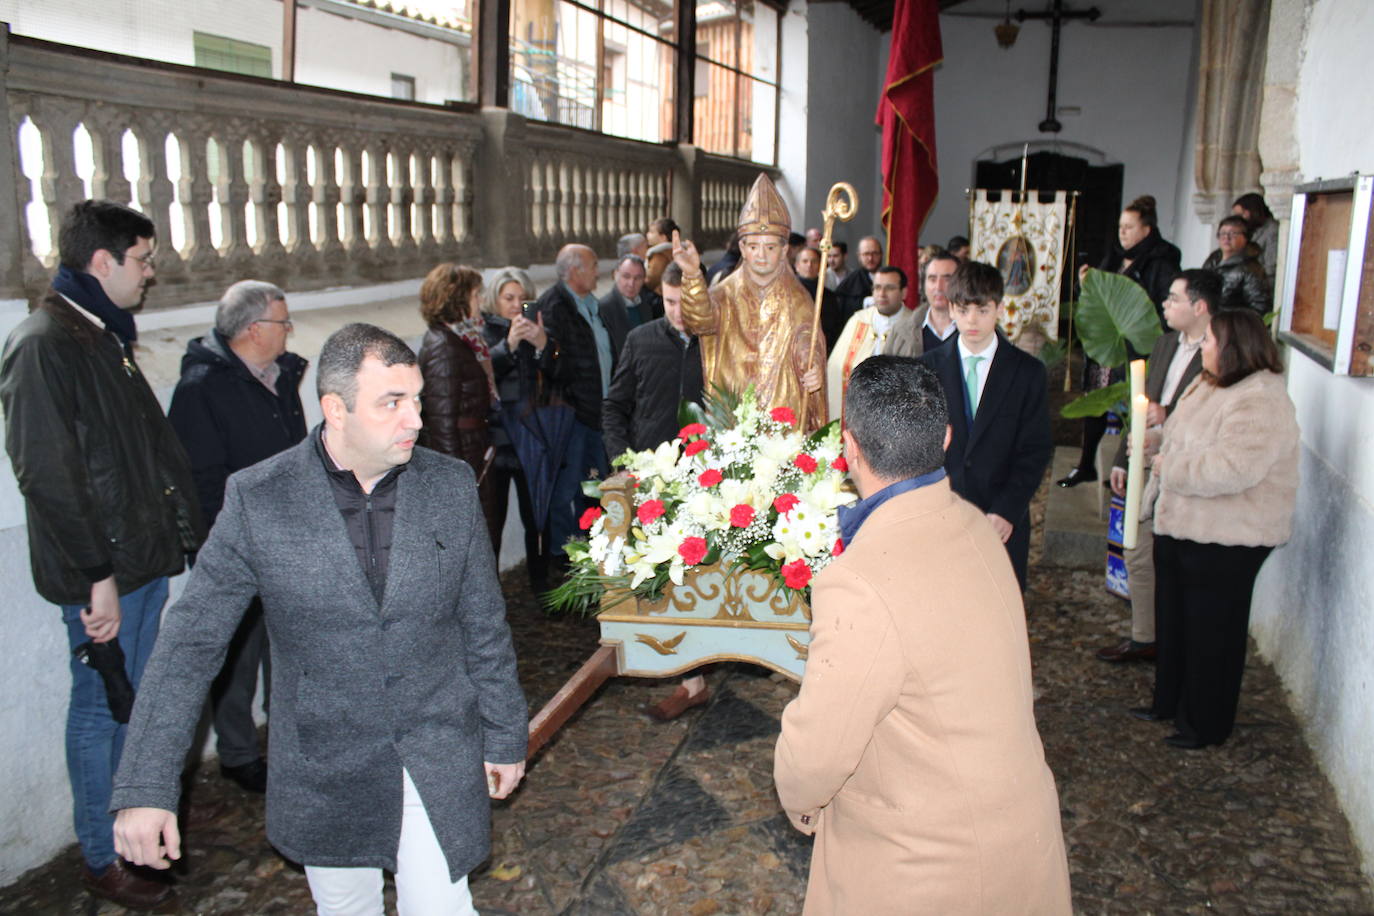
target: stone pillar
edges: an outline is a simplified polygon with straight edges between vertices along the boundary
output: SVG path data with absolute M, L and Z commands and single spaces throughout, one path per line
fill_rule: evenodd
M 669 215 L 678 223 L 684 237 L 694 237 L 700 224 L 700 202 L 698 195 L 700 185 L 697 174 L 701 150 L 693 144 L 681 143 L 677 147 L 678 159 L 671 171 L 670 188 L 671 202 Z
M 528 266 L 530 262 L 530 206 L 527 199 L 525 183 L 530 157 L 526 148 L 525 118 L 506 109 L 484 107 L 481 112 L 484 129 L 483 141 L 477 155 L 475 185 L 483 191 L 475 196 L 476 220 L 482 242 L 481 257 L 486 264 Z
M 0 298 L 20 298 L 26 296 L 25 259 L 33 261 L 35 267 L 41 267 L 32 254 L 24 211 L 31 196 L 29 185 L 19 166 L 17 134 L 19 124 L 10 109 L 8 84 L 9 62 L 9 24 L 0 22 L 0 122 L 6 126 L 7 134 L 5 142 L 0 143 L 0 176 L 13 176 L 10 180 L 0 182 Z
M 1262 169 L 1260 179 L 1267 204 L 1279 223 L 1279 248 L 1275 279 L 1275 305 L 1282 308 L 1283 285 L 1288 259 L 1287 242 L 1289 230 L 1293 189 L 1302 179 L 1300 164 L 1300 149 L 1296 133 L 1297 93 L 1302 51 L 1313 0 L 1273 0 L 1270 11 L 1263 93 L 1258 142 Z

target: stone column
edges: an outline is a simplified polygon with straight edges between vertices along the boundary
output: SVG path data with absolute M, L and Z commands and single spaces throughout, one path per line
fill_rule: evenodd
M 216 189 L 220 207 L 225 246 L 224 263 L 230 283 L 245 278 L 253 272 L 254 254 L 247 237 L 247 207 L 251 194 L 245 174 L 244 147 L 246 131 L 243 123 L 235 119 L 216 134 L 221 150 L 220 172 L 216 179 Z
M 137 110 L 134 114 L 134 133 L 139 146 L 139 152 L 142 168 L 137 182 L 139 200 L 144 206 L 145 213 L 153 222 L 158 233 L 157 270 L 160 280 L 179 279 L 185 276 L 185 266 L 180 253 L 172 243 L 172 205 L 175 199 L 174 188 L 168 173 L 166 152 L 169 136 L 166 115 Z
M 1275 279 L 1275 306 L 1282 307 L 1283 284 L 1288 260 L 1287 241 L 1289 232 L 1293 189 L 1301 181 L 1300 150 L 1296 133 L 1297 105 L 1297 87 L 1305 38 L 1313 0 L 1274 0 L 1271 6 L 1263 93 L 1258 142 L 1262 168 L 1260 179 L 1267 204 L 1279 223 L 1279 249 Z
M 523 117 L 503 108 L 483 107 L 481 114 L 484 129 L 482 144 L 476 155 L 475 183 L 483 192 L 475 197 L 475 221 L 482 246 L 481 257 L 486 264 L 528 266 L 531 258 L 531 235 L 538 231 L 531 218 L 532 206 L 527 195 L 526 182 L 532 158 L 526 147 L 526 123 Z
M 128 123 L 130 116 L 127 110 L 109 107 L 99 107 L 89 112 L 84 123 L 92 142 L 94 165 L 91 192 L 93 198 L 110 200 L 132 206 L 132 187 L 125 174 L 122 143 L 124 126 Z
M 21 109 L 12 110 L 8 85 L 9 61 L 9 25 L 0 22 L 0 120 L 8 131 L 6 142 L 0 143 L 0 176 L 13 176 L 10 181 L 0 181 L 0 297 L 21 298 L 31 291 L 34 296 L 42 293 L 41 284 L 46 277 L 46 271 L 32 252 L 26 210 L 32 196 L 31 186 L 20 168 L 17 139 L 18 127 L 28 112 Z M 26 274 L 32 279 L 32 283 L 26 282 Z
M 198 124 L 186 130 L 184 137 L 177 137 L 180 142 L 182 171 L 178 186 L 187 234 L 186 262 L 193 280 L 208 279 L 208 274 L 218 269 L 221 260 L 210 236 L 209 208 L 213 201 L 213 185 L 208 172 L 208 158 L 207 145 L 210 133 Z
M 692 238 L 697 234 L 701 216 L 700 184 L 697 173 L 701 152 L 694 144 L 680 143 L 677 148 L 678 154 L 677 161 L 673 164 L 670 182 L 671 203 L 669 215 L 678 223 L 684 238 Z

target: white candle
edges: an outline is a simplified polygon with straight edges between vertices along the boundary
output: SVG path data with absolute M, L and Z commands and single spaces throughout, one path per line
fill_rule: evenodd
M 1130 399 L 1129 450 L 1122 545 L 1126 549 L 1136 548 L 1145 468 L 1145 437 L 1149 400 L 1144 390 L 1145 360 L 1133 360 L 1130 365 Z

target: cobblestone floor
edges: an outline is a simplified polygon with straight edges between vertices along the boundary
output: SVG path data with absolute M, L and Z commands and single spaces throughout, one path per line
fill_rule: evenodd
M 1167 726 L 1130 719 L 1125 710 L 1148 699 L 1152 668 L 1108 666 L 1091 655 L 1124 629 L 1125 606 L 1101 590 L 1101 574 L 1034 568 L 1027 597 L 1040 729 L 1059 788 L 1077 912 L 1096 913 L 1374 913 L 1374 900 L 1334 794 L 1314 763 L 1273 670 L 1251 655 L 1236 734 L 1226 745 L 1197 752 L 1179 751 L 1161 743 Z M 488 916 L 558 914 L 786 914 L 800 912 L 810 843 L 787 827 L 771 788 L 771 754 L 781 710 L 796 691 L 790 683 L 746 665 L 718 665 L 709 673 L 712 701 L 671 724 L 655 724 L 639 710 L 666 690 L 664 682 L 620 678 L 608 683 L 540 756 L 516 797 L 496 808 L 494 856 L 471 883 L 479 907 Z M 262 831 L 263 803 L 219 778 L 208 765 L 192 781 L 185 829 L 188 857 L 176 873 L 182 912 L 212 914 L 311 913 L 305 876 L 268 847 Z M 524 685 L 533 711 L 538 708 L 597 645 L 593 622 L 544 617 L 517 575 L 505 579 Z M 119 914 L 122 908 L 96 903 L 80 889 L 75 848 L 0 892 L 0 912 L 20 914 Z

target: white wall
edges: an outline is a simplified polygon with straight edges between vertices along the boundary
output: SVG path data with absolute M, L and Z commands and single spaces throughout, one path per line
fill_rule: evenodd
M 873 124 L 889 40 L 843 3 L 792 3 L 783 19 L 782 60 L 778 164 L 782 174 L 778 187 L 790 211 L 795 232 L 822 225 L 821 214 L 829 189 L 838 180 L 853 183 L 859 196 L 859 211 L 853 222 L 836 224 L 833 239 L 849 243 L 852 266 L 858 238 L 878 232 L 881 206 L 880 132 Z
M 941 182 L 940 194 L 921 241 L 943 243 L 954 234 L 967 235 L 968 206 L 963 189 L 972 186 L 976 158 L 994 145 L 1056 139 L 1101 150 L 1111 162 L 1124 163 L 1123 204 L 1142 194 L 1153 194 L 1159 203 L 1161 233 L 1167 238 L 1174 235 L 1180 154 L 1184 139 L 1184 113 L 1189 103 L 1193 27 L 1110 27 L 1080 23 L 1065 24 L 1062 31 L 1057 105 L 1081 108 L 1082 114 L 1058 116 L 1064 127 L 1058 135 L 1041 134 L 1036 127 L 1045 117 L 1051 30 L 1045 22 L 1026 21 L 1012 49 L 998 48 L 993 32 L 994 20 L 947 14 L 940 17 L 945 62 L 935 73 L 937 150 Z M 1153 14 L 1190 20 L 1192 5 L 1172 2 L 1135 7 L 1132 18 Z M 1126 13 L 1107 3 L 1103 22 L 1121 21 Z
M 1370 661 L 1374 656 L 1374 582 L 1370 577 L 1374 547 L 1374 379 L 1338 378 L 1299 352 L 1289 351 L 1288 385 L 1302 428 L 1301 480 L 1293 540 L 1272 556 L 1261 573 L 1252 610 L 1252 631 L 1262 653 L 1271 659 L 1293 697 L 1314 752 L 1333 785 L 1364 856 L 1366 874 L 1374 876 L 1374 782 L 1370 762 L 1374 754 L 1374 688 Z M 1307 21 L 1298 82 L 1295 132 L 1299 143 L 1302 181 L 1374 170 L 1374 120 L 1357 114 L 1364 110 L 1369 47 L 1374 46 L 1374 12 L 1366 0 L 1275 0 L 1274 11 L 1306 8 Z

